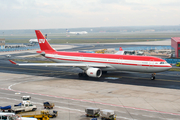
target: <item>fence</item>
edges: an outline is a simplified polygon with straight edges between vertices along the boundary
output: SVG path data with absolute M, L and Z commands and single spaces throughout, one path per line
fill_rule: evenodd
M 163 58 L 165 60 L 170 64 L 177 64 L 175 63 L 180 62 L 180 59 L 175 59 Z
M 10 48 L 0 49 L 0 52 L 6 52 L 15 51 L 19 51 L 28 50 L 39 49 L 39 46 L 26 46 L 26 47 L 12 48 Z
M 132 47 L 122 47 L 123 50 L 163 50 L 161 49 L 166 50 L 171 49 L 171 46 L 136 46 Z M 117 51 L 119 51 L 119 48 L 114 49 Z

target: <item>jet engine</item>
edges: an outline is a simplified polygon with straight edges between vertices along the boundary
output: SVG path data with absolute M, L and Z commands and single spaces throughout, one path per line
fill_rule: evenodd
M 86 70 L 86 74 L 90 77 L 99 77 L 97 78 L 101 77 L 102 73 L 102 70 L 98 68 L 90 68 Z

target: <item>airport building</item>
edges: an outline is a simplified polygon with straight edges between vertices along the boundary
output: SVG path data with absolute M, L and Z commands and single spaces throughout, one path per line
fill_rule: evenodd
M 171 40 L 171 44 L 173 57 L 180 58 L 180 37 L 172 37 Z
M 0 49 L 4 49 L 5 47 L 5 39 L 0 39 Z

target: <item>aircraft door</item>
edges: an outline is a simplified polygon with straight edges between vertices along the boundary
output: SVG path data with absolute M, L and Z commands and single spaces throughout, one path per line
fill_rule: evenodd
M 154 67 L 154 60 L 152 58 L 149 62 L 149 67 Z
M 79 60 L 79 61 L 83 62 L 84 58 L 83 60 L 83 55 L 80 55 Z
M 118 63 L 122 65 L 123 61 L 123 58 L 119 58 L 119 62 Z

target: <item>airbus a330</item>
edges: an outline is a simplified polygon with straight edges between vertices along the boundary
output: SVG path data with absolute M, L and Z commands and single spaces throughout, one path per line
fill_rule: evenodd
M 66 66 L 77 67 L 83 70 L 83 73 L 79 73 L 79 77 L 85 76 L 92 77 L 96 77 L 98 78 L 102 76 L 102 73 L 109 71 L 131 71 L 135 72 L 152 73 L 151 79 L 154 80 L 155 78 L 155 73 L 169 70 L 172 66 L 169 64 L 164 60 L 156 57 L 148 56 L 127 55 L 117 54 L 107 54 L 89 53 L 71 52 L 57 51 L 50 46 L 50 45 L 43 35 L 40 30 L 35 30 L 35 31 L 39 44 L 41 50 L 36 52 L 39 53 L 43 56 L 57 63 L 15 63 L 14 61 L 10 60 L 11 63 L 21 66 Z

